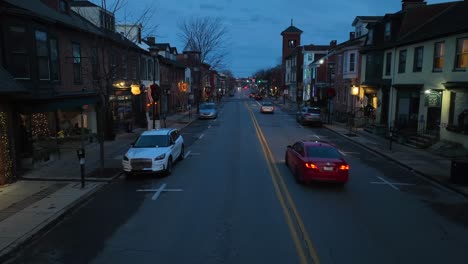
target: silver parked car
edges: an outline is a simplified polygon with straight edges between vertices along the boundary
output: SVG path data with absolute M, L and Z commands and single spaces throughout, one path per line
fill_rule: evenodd
M 316 107 L 304 106 L 301 110 L 297 112 L 296 117 L 297 121 L 301 124 L 316 124 L 320 126 L 322 126 L 322 121 L 321 112 L 320 108 Z
M 208 102 L 206 103 L 202 103 L 199 108 L 200 110 L 199 118 L 202 119 L 213 119 L 217 118 L 218 114 L 216 105 L 213 103 Z

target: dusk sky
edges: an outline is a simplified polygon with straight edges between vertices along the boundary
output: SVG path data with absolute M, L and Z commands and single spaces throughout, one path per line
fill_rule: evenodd
M 372 0 L 329 0 L 325 1 L 311 0 L 296 0 L 292 1 L 276 0 L 248 0 L 179 0 L 167 1 L 141 0 L 135 1 L 129 0 L 124 12 L 132 12 L 133 17 L 141 10 L 150 6 L 154 7 L 155 13 L 146 29 L 158 26 L 154 32 L 158 43 L 169 43 L 181 53 L 185 45 L 179 39 L 178 22 L 188 17 L 195 16 L 206 16 L 221 17 L 229 29 L 228 39 L 226 44 L 230 51 L 226 63 L 235 76 L 240 77 L 249 76 L 258 70 L 270 68 L 280 63 L 282 38 L 280 33 L 290 25 L 292 18 L 294 21 L 294 25 L 304 31 L 302 35 L 301 44 L 326 44 L 335 39 L 339 43 L 345 41 L 349 38 L 349 32 L 353 30 L 351 26 L 352 22 L 356 16 L 378 16 L 399 11 L 401 7 L 401 0 L 386 0 L 382 1 Z M 447 2 L 447 0 L 428 0 L 428 4 Z M 123 8 L 117 15 L 117 20 L 122 19 Z

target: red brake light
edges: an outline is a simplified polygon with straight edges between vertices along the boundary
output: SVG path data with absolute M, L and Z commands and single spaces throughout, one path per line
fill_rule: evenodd
M 318 169 L 318 168 L 315 164 L 311 163 L 305 163 L 306 168 L 311 169 Z
M 349 165 L 345 164 L 347 165 L 342 165 L 338 168 L 341 170 L 349 170 Z

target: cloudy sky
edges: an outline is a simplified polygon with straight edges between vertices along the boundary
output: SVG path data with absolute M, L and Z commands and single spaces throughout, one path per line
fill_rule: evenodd
M 242 77 L 251 75 L 257 70 L 270 68 L 280 63 L 282 38 L 280 34 L 284 29 L 288 27 L 293 19 L 294 25 L 304 31 L 301 41 L 303 45 L 308 44 L 327 44 L 332 40 L 336 40 L 340 43 L 346 40 L 353 29 L 351 25 L 356 16 L 376 16 L 399 11 L 401 7 L 401 1 L 396 0 L 271 0 L 146 0 L 127 0 L 126 7 L 121 9 L 117 15 L 117 21 L 123 17 L 135 17 L 140 11 L 151 7 L 155 12 L 146 26 L 146 30 L 152 32 L 157 38 L 157 42 L 162 43 L 167 42 L 174 46 L 181 52 L 185 45 L 180 41 L 178 23 L 188 17 L 197 16 L 206 16 L 221 17 L 229 29 L 228 38 L 226 44 L 230 51 L 226 63 L 235 76 Z M 428 0 L 427 4 L 450 2 L 447 0 Z M 98 4 L 102 0 L 93 0 Z M 124 13 L 131 13 L 131 15 L 124 15 Z

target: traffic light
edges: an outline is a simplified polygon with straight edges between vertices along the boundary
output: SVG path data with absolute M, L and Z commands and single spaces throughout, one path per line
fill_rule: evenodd
M 160 89 L 159 85 L 155 84 L 151 84 L 150 86 L 151 92 L 151 96 L 153 100 L 154 102 L 155 100 L 155 102 L 159 100 L 160 96 Z

